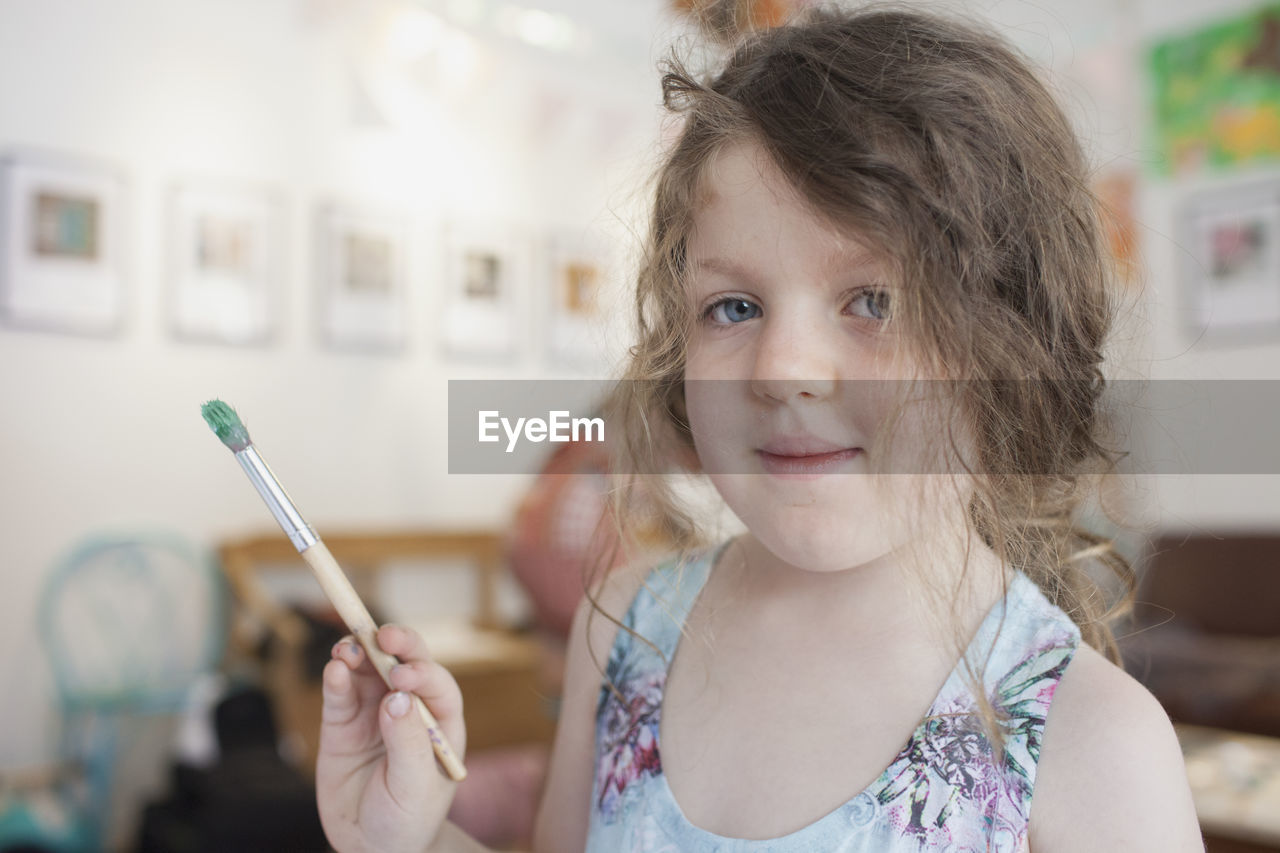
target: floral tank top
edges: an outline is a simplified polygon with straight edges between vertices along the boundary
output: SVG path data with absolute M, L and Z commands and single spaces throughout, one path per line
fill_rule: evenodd
M 985 617 L 964 654 L 976 672 L 984 672 L 984 686 L 1003 727 L 1005 743 L 997 756 L 979 718 L 968 713 L 976 708 L 964 662 L 957 663 L 920 724 L 893 761 L 870 786 L 818 821 L 788 835 L 766 840 L 743 840 L 718 835 L 691 824 L 676 802 L 663 774 L 659 728 L 667 669 L 681 635 L 683 623 L 708 576 L 718 550 L 681 563 L 667 563 L 655 569 L 630 606 L 622 623 L 658 648 L 619 628 L 605 673 L 618 692 L 602 684 L 596 718 L 595 765 L 587 853 L 701 853 L 706 850 L 721 853 L 889 853 L 944 850 L 1026 853 L 1029 814 L 1043 729 L 1055 688 L 1080 641 L 1079 629 L 1024 574 L 1015 573 L 1006 594 Z

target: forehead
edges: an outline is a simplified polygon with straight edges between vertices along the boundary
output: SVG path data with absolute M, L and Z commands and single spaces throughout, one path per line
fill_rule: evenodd
M 817 211 L 756 142 L 737 142 L 722 148 L 703 168 L 697 195 L 688 246 L 691 261 L 696 262 L 727 253 L 741 259 L 784 247 L 816 262 L 833 264 L 843 269 L 852 266 L 882 266 L 883 259 L 855 228 L 839 225 Z

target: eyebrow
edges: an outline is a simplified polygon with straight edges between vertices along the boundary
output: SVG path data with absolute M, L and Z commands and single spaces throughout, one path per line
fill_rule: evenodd
M 735 260 L 716 256 L 715 257 L 695 259 L 691 265 L 693 268 L 740 279 L 750 283 L 757 281 L 756 275 L 749 267 Z M 827 267 L 837 271 L 849 266 L 857 267 L 867 265 L 873 265 L 882 268 L 883 264 L 875 254 L 865 248 L 834 253 L 827 258 Z
M 693 268 L 740 279 L 750 282 L 756 281 L 756 275 L 744 265 L 733 260 L 719 257 L 697 259 L 692 263 Z

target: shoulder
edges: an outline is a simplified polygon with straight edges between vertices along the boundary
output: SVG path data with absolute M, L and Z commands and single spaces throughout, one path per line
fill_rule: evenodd
M 580 646 L 578 663 L 589 665 L 602 677 L 621 624 L 625 622 L 639 592 L 648 585 L 657 568 L 667 564 L 671 559 L 650 554 L 645 558 L 612 569 L 590 594 L 581 600 L 575 613 L 570 639 L 571 644 L 576 640 Z
M 1146 851 L 1204 851 L 1177 736 L 1167 715 L 1149 690 L 1082 641 L 1057 686 L 1047 718 L 1037 770 L 1029 830 L 1032 853 L 1109 850 Z

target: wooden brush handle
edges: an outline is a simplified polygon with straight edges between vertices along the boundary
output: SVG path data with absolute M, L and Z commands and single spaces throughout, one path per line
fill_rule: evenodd
M 300 554 L 314 572 L 323 590 L 349 629 L 360 643 L 383 680 L 390 687 L 390 669 L 401 661 L 379 648 L 376 639 L 377 626 L 345 574 L 322 541 L 318 541 Z M 461 781 L 467 776 L 466 770 L 445 738 L 438 722 L 419 696 L 410 693 L 412 700 L 426 726 L 437 758 L 452 780 Z

